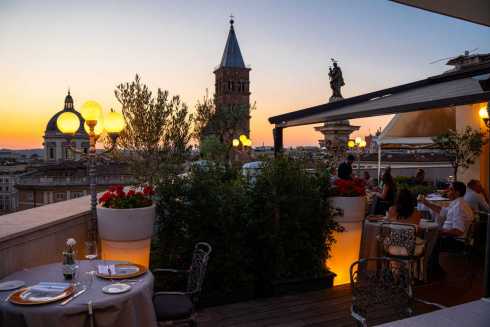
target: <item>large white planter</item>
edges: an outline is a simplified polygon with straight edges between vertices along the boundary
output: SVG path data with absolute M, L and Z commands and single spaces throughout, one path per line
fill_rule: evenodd
M 115 260 L 128 261 L 149 267 L 149 260 L 151 239 L 153 234 L 155 217 L 156 216 L 155 205 L 152 206 L 132 209 L 116 209 L 100 207 L 97 208 L 98 224 L 99 235 L 101 240 L 102 258 L 106 260 Z
M 350 276 L 349 272 L 350 266 L 354 261 L 358 260 L 362 226 L 362 221 L 365 216 L 366 201 L 366 197 L 329 197 L 331 207 L 341 209 L 343 214 L 334 218 L 345 230 L 339 233 L 335 233 L 334 237 L 337 242 L 331 246 L 331 256 L 327 261 L 327 266 L 338 275 L 334 280 L 334 285 L 340 285 L 350 283 Z
M 345 197 L 340 196 L 336 197 L 329 197 L 332 208 L 340 208 L 342 212 L 341 216 L 334 218 L 340 223 L 344 223 L 358 222 L 363 220 L 365 216 L 366 204 L 366 200 L 365 196 L 353 197 Z
M 99 235 L 101 239 L 113 241 L 136 241 L 151 238 L 156 214 L 155 205 L 147 207 L 130 209 L 116 209 L 101 207 L 97 207 L 97 218 Z

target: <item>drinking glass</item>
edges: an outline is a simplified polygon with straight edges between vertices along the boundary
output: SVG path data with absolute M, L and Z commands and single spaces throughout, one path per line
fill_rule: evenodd
M 95 260 L 98 256 L 97 246 L 97 242 L 95 241 L 86 241 L 85 244 L 85 258 L 90 261 L 91 269 L 91 271 L 94 271 L 96 267 L 95 266 Z

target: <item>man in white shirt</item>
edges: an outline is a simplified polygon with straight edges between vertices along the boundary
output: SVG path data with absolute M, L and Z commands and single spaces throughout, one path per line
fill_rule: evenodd
M 453 182 L 449 189 L 448 198 L 452 201 L 448 207 L 442 207 L 425 199 L 421 199 L 420 202 L 440 215 L 445 220 L 442 226 L 441 235 L 444 236 L 460 237 L 464 236 L 467 229 L 473 219 L 473 212 L 464 199 L 466 188 L 465 184 L 461 182 Z
M 467 190 L 465 196 L 464 194 L 464 199 L 475 213 L 482 211 L 486 212 L 489 211 L 489 206 L 487 198 L 484 190 L 479 180 L 470 180 L 467 185 Z
M 443 251 L 453 251 L 461 248 L 461 242 L 459 242 L 454 238 L 464 237 L 473 219 L 473 212 L 464 199 L 464 196 L 466 192 L 466 187 L 464 183 L 456 181 L 449 187 L 448 197 L 451 201 L 448 207 L 442 207 L 424 199 L 418 200 L 422 203 L 440 215 L 444 219 L 445 219 L 440 232 L 440 237 L 437 242 L 429 262 L 429 270 L 444 272 L 439 263 L 439 253 Z

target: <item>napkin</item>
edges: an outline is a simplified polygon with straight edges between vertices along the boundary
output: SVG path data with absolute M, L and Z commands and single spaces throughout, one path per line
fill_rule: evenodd
M 69 283 L 46 282 L 40 282 L 29 289 L 30 296 L 35 297 L 54 297 L 62 293 L 71 286 L 70 285 Z
M 108 265 L 98 265 L 98 273 L 104 275 L 109 275 L 109 268 L 110 270 L 112 275 L 116 274 L 116 269 L 114 264 L 110 264 Z

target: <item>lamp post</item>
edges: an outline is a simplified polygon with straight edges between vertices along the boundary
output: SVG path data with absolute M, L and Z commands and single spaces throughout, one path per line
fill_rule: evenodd
M 65 136 L 67 140 L 69 150 L 80 155 L 88 159 L 89 176 L 91 200 L 91 217 L 88 228 L 88 239 L 92 241 L 97 241 L 97 217 L 96 208 L 97 202 L 96 179 L 96 160 L 101 157 L 106 153 L 113 151 L 118 136 L 124 128 L 125 124 L 122 114 L 115 112 L 112 108 L 104 120 L 101 106 L 95 101 L 90 100 L 85 102 L 80 111 L 82 116 L 85 121 L 84 128 L 89 136 L 89 152 L 85 153 L 77 149 L 72 145 L 71 140 L 78 130 L 81 123 L 77 115 L 72 112 L 65 112 L 59 116 L 56 123 L 57 127 Z M 96 152 L 96 142 L 100 136 L 104 131 L 108 134 L 111 140 L 111 147 L 107 150 L 98 154 Z
M 365 140 L 364 141 L 361 137 L 357 137 L 353 140 L 349 140 L 347 144 L 348 148 L 355 151 L 357 155 L 357 174 L 360 179 L 360 156 L 367 144 Z
M 486 301 L 490 301 L 490 211 L 488 211 L 487 214 L 486 243 L 485 252 L 484 275 L 484 298 Z M 490 136 L 490 119 L 489 121 L 490 113 L 490 107 L 488 102 L 483 104 L 482 104 L 479 111 L 479 115 L 481 119 L 482 119 L 488 130 Z M 490 166 L 487 175 L 487 187 L 490 187 Z M 488 159 L 490 165 L 490 158 L 486 158 Z

